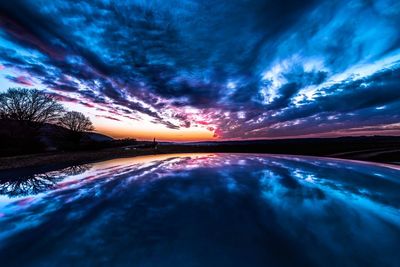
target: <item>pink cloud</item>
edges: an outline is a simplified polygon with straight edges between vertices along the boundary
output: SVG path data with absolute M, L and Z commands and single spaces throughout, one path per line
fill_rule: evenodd
M 104 118 L 107 119 L 116 121 L 120 121 L 120 120 L 114 117 L 105 115 L 96 115 L 96 117 Z
M 34 85 L 32 81 L 27 77 L 23 76 L 16 76 L 18 77 L 10 76 L 6 76 L 7 79 L 15 83 L 27 86 L 32 86 Z
M 17 79 L 18 83 L 29 86 L 33 86 L 33 84 L 31 80 L 26 77 L 22 76 L 18 76 Z

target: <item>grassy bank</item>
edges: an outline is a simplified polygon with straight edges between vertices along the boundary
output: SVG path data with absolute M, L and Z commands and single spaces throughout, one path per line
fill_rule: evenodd
M 354 145 L 350 146 L 347 142 L 341 144 L 335 140 L 321 144 L 316 141 L 310 143 L 310 140 L 301 141 L 297 139 L 296 143 L 284 142 L 285 143 L 274 142 L 273 144 L 256 142 L 254 143 L 214 143 L 210 145 L 200 144 L 165 144 L 159 145 L 157 149 L 150 148 L 126 147 L 116 147 L 92 151 L 62 152 L 35 154 L 0 158 L 0 171 L 11 170 L 19 168 L 24 168 L 28 169 L 37 168 L 47 168 L 51 169 L 60 168 L 72 165 L 76 165 L 95 162 L 117 158 L 156 154 L 189 153 L 200 153 L 204 152 L 215 153 L 262 153 L 285 154 L 316 156 L 329 157 L 396 164 L 400 164 L 400 146 L 388 145 L 386 144 L 378 146 L 376 142 L 365 146 L 361 145 Z
M 3 170 L 19 168 L 26 168 L 41 167 L 46 165 L 59 166 L 64 166 L 88 163 L 110 159 L 124 157 L 130 157 L 160 153 L 161 152 L 153 149 L 133 150 L 126 150 L 122 148 L 110 148 L 112 149 L 107 149 L 95 151 L 64 152 L 48 153 L 26 155 L 0 158 L 0 170 Z

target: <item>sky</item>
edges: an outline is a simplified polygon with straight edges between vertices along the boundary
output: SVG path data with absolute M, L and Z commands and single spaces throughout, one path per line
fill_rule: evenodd
M 102 0 L 63 1 L 59 0 L 15 0 L 0 2 L 0 93 L 11 87 L 37 88 L 58 98 L 67 109 L 80 111 L 91 118 L 97 131 L 118 138 L 152 139 L 177 141 L 259 139 L 350 136 L 361 135 L 400 135 L 400 0 L 362 0 L 349 1 L 283 0 L 279 1 L 261 0 L 122 0 L 118 1 Z

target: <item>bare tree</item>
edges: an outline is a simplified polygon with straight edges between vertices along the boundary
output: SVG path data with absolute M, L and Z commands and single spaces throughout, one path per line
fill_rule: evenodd
M 42 92 L 36 89 L 11 88 L 6 92 L 0 94 L 0 118 L 5 119 L 20 121 L 32 122 L 40 124 L 53 122 L 57 120 L 63 111 L 63 107 L 50 95 Z
M 64 138 L 64 145 L 67 145 L 68 149 L 75 149 L 79 147 L 81 142 L 82 137 L 84 136 L 84 132 L 90 131 L 94 129 L 91 120 L 83 114 L 79 112 L 73 111 L 69 111 L 64 114 L 59 120 L 58 124 L 68 130 Z
M 84 132 L 93 130 L 94 128 L 90 119 L 83 114 L 79 112 L 73 111 L 69 111 L 64 114 L 59 120 L 59 125 L 75 133 L 82 133 Z
M 42 138 L 42 126 L 46 123 L 56 122 L 57 118 L 62 114 L 63 108 L 54 97 L 36 89 L 10 88 L 6 92 L 0 93 L 0 154 L 5 155 L 21 154 L 44 151 L 46 146 Z

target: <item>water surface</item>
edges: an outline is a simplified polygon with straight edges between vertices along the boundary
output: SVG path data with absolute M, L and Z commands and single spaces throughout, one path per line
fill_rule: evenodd
M 150 156 L 114 160 L 88 165 L 77 166 L 42 174 L 0 175 L 0 266 L 215 266 L 399 266 L 400 230 L 400 170 L 389 166 L 343 160 L 288 156 L 244 154 L 186 154 Z

